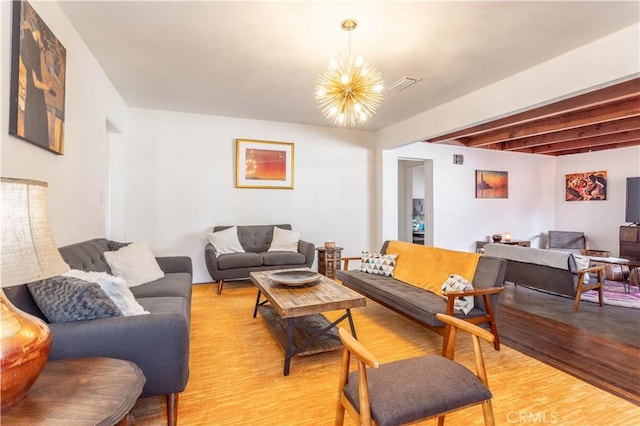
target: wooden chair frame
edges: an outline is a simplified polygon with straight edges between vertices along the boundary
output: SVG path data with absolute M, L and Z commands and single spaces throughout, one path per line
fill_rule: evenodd
M 366 368 L 380 368 L 380 363 L 370 352 L 343 328 L 339 328 L 338 332 L 340 339 L 344 345 L 338 392 L 335 422 L 336 426 L 343 425 L 345 410 L 360 425 L 369 426 L 377 424 L 372 419 Z M 454 360 L 457 330 L 460 329 L 470 333 L 473 346 L 476 374 L 485 387 L 489 388 L 485 365 L 480 344 L 480 338 L 492 343 L 496 337 L 488 331 L 466 321 L 444 314 L 437 314 L 437 318 L 446 324 L 446 339 L 443 345 L 443 355 L 450 360 Z M 351 404 L 343 392 L 347 383 L 351 358 L 352 353 L 357 362 L 358 382 L 358 392 L 360 412 Z M 444 412 L 431 417 L 438 417 L 438 426 L 444 426 L 445 414 L 479 404 L 482 405 L 484 420 L 486 425 L 495 425 L 491 398 L 474 404 L 468 405 Z
M 591 290 L 598 290 L 599 306 L 603 307 L 603 294 L 604 272 L 604 265 L 597 265 L 599 266 L 594 266 L 584 269 L 573 271 L 572 274 L 579 275 L 574 302 L 574 313 L 578 312 L 580 302 L 582 293 Z M 593 272 L 597 273 L 597 282 L 592 284 L 584 284 L 585 276 Z

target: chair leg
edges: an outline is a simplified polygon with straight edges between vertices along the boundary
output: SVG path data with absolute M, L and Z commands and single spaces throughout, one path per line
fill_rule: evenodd
M 338 395 L 338 399 L 337 402 L 335 419 L 334 424 L 336 426 L 342 426 L 344 423 L 345 408 L 342 404 L 340 398 L 341 398 L 341 394 L 339 391 Z
M 442 416 L 438 416 L 438 426 L 444 426 L 445 420 L 445 415 L 440 415 Z
M 597 273 L 598 283 L 601 285 L 598 287 L 599 297 L 599 306 L 602 307 L 603 305 L 603 294 L 604 274 L 604 270 L 598 270 Z M 623 283 L 624 281 L 624 272 L 623 274 Z
M 579 309 L 580 300 L 581 292 L 577 292 L 574 302 L 574 313 L 577 313 Z
M 178 399 L 179 393 L 175 392 L 174 393 L 168 394 L 166 402 L 168 403 L 166 407 L 167 411 L 168 426 L 177 426 Z
M 222 292 L 224 281 L 221 279 L 217 281 L 218 286 L 217 289 L 217 293 L 219 296 Z
M 574 313 L 577 313 L 579 309 L 580 299 L 581 296 L 583 291 L 583 285 L 584 281 L 585 273 L 581 273 L 579 277 L 576 290 L 576 294 L 574 302 Z
M 501 350 L 500 349 L 500 341 L 498 332 L 497 328 L 497 324 L 495 320 L 490 321 L 490 329 L 492 333 L 495 337 L 494 344 L 494 349 L 497 351 Z
M 494 416 L 492 406 L 491 400 L 486 400 L 482 405 L 483 413 L 485 424 L 487 426 L 494 426 L 495 424 Z

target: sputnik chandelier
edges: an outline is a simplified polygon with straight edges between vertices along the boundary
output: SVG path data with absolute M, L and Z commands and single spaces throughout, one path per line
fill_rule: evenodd
M 354 126 L 363 123 L 377 111 L 383 97 L 382 93 L 383 85 L 382 75 L 376 68 L 370 65 L 360 56 L 353 58 L 351 54 L 351 32 L 357 28 L 357 21 L 353 19 L 346 19 L 341 22 L 341 28 L 349 33 L 348 54 L 346 58 L 341 58 L 337 61 L 332 59 L 328 65 L 318 78 L 316 88 L 316 99 L 324 116 L 335 124 L 342 126 Z

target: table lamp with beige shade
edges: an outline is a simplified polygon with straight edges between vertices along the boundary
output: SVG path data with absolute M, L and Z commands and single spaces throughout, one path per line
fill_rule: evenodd
M 47 183 L 32 180 L 1 178 L 0 215 L 1 240 L 0 253 L 1 268 L 0 283 L 3 288 L 40 280 L 62 274 L 70 269 L 63 260 L 51 235 L 47 218 L 46 199 Z M 4 411 L 22 399 L 42 370 L 47 360 L 51 344 L 51 333 L 45 322 L 16 308 L 6 297 L 3 289 L 0 293 L 0 313 L 1 317 L 0 342 L 1 382 L 1 410 Z

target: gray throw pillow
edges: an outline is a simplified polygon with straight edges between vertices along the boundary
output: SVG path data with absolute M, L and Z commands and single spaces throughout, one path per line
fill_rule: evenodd
M 100 287 L 98 284 L 89 282 L 73 277 L 56 276 L 48 279 L 27 284 L 28 289 L 39 308 L 51 323 L 55 323 L 123 316 L 122 312 Z

